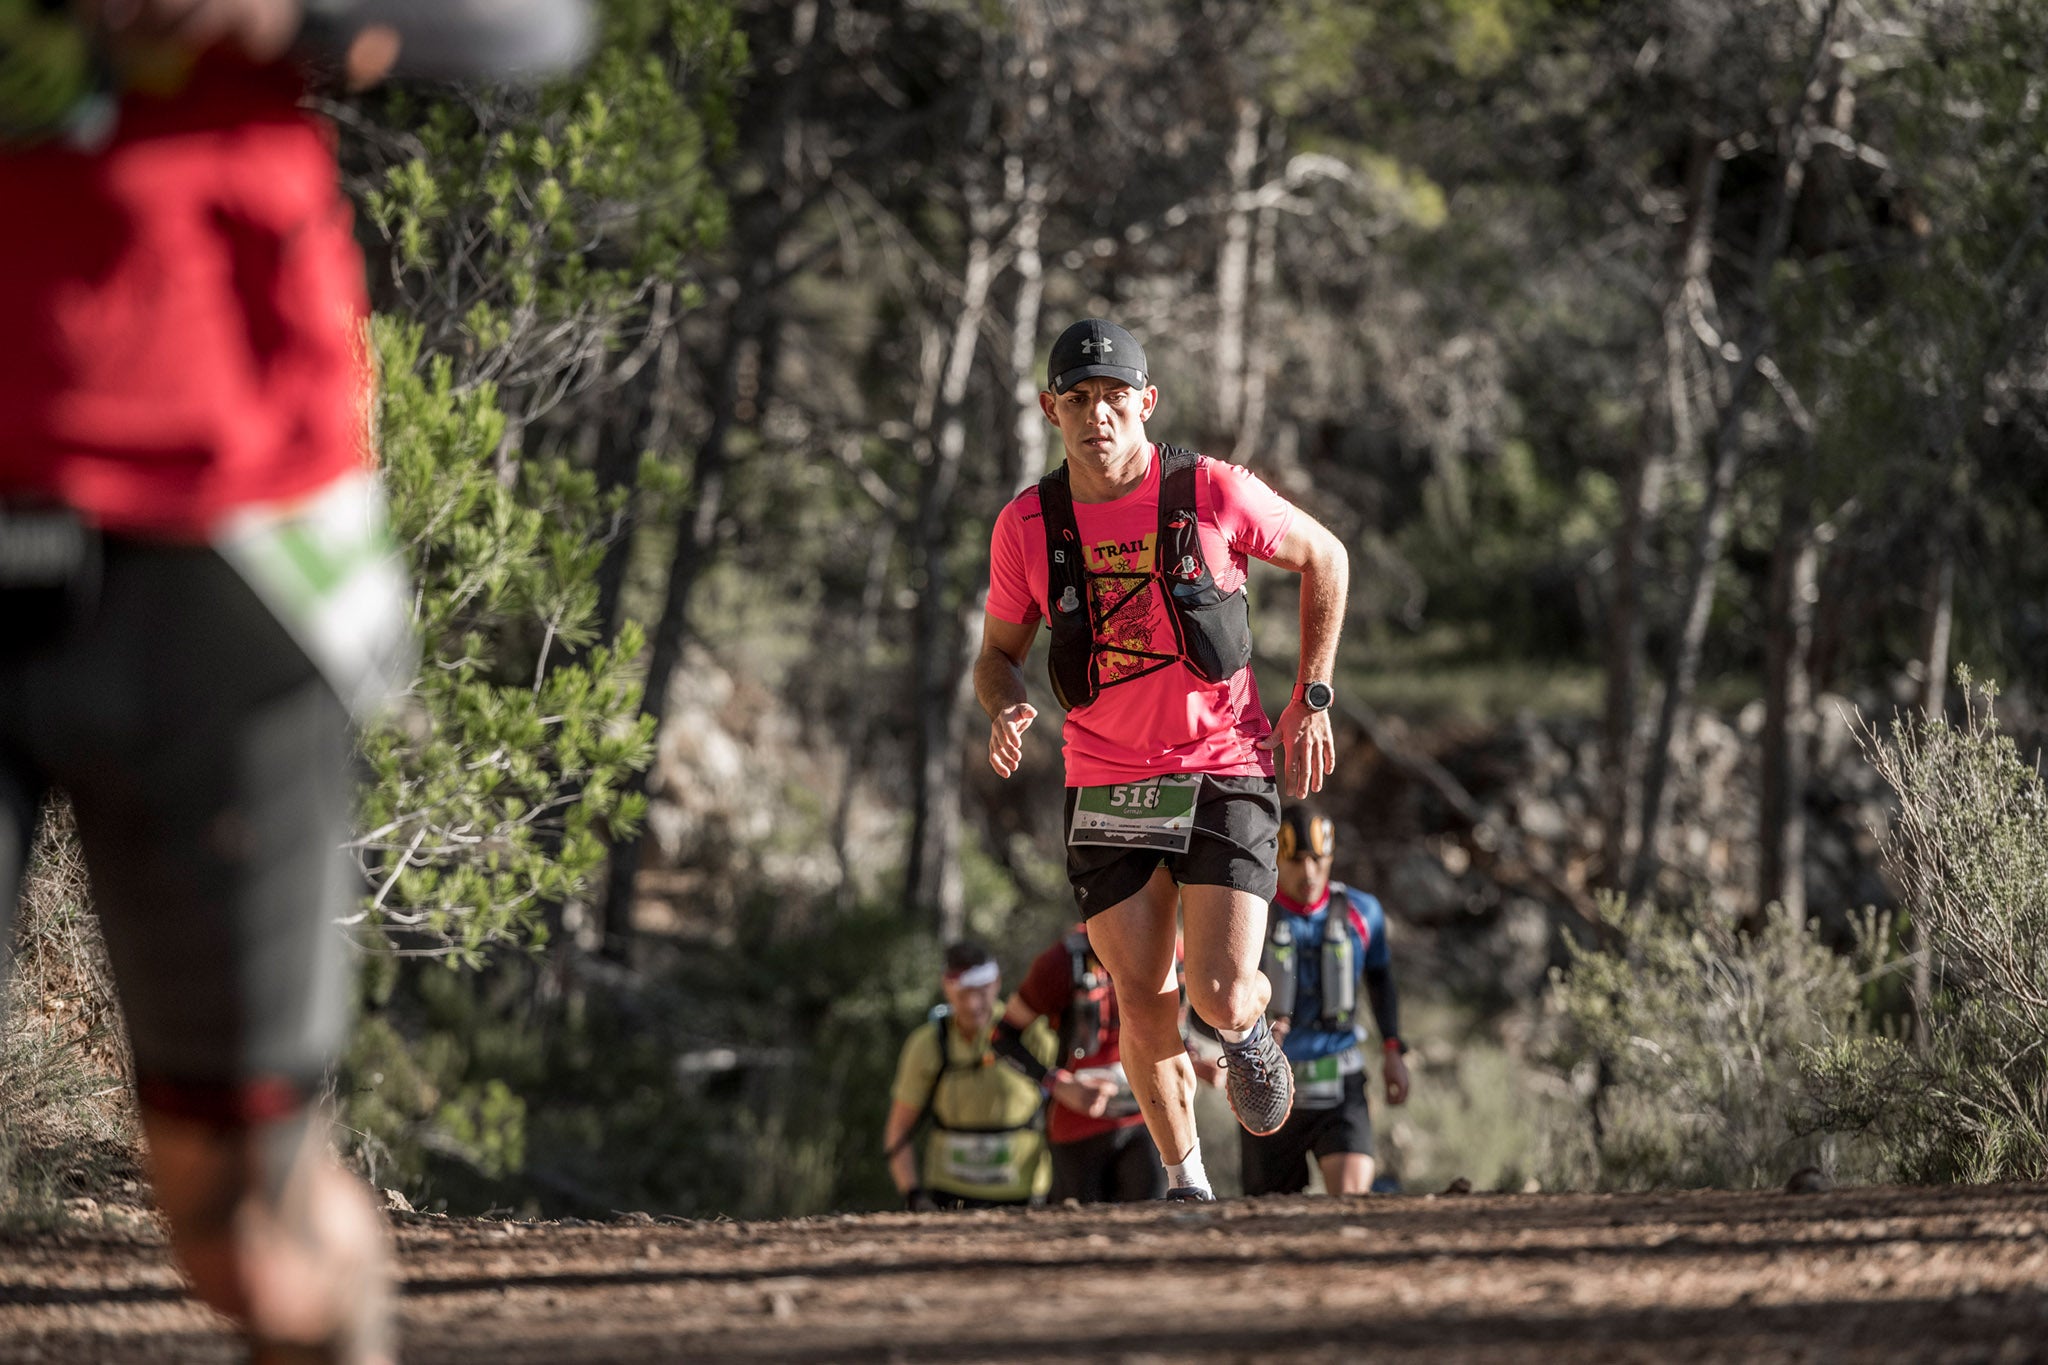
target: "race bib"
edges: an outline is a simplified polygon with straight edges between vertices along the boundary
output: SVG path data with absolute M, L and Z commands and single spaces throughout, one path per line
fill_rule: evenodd
M 1343 1102 L 1346 1078 L 1363 1069 L 1364 1059 L 1361 1050 L 1355 1045 L 1339 1053 L 1298 1062 L 1292 1065 L 1295 1082 L 1295 1103 L 1298 1108 L 1325 1109 L 1338 1107 Z
M 1154 849 L 1174 853 L 1186 852 L 1194 829 L 1194 810 L 1201 780 L 1199 773 L 1159 777 L 1145 781 L 1079 788 L 1068 843 Z
M 1023 1184 L 1022 1151 L 1014 1133 L 945 1133 L 940 1134 L 939 1167 L 942 1174 L 961 1184 L 995 1188 L 1017 1186 Z
M 370 718 L 411 681 L 417 655 L 407 612 L 406 578 L 385 521 L 381 492 L 367 474 L 344 478 L 304 502 L 285 508 L 247 509 L 228 519 L 214 540 L 215 550 L 241 575 L 296 640 L 358 721 Z

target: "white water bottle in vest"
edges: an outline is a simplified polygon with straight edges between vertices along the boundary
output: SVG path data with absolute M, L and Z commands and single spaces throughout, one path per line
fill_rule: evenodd
M 1296 988 L 1295 949 L 1292 930 L 1287 914 L 1270 912 L 1272 917 L 1267 953 L 1266 974 L 1272 987 L 1268 1013 L 1273 1019 L 1291 1019 L 1295 1009 Z
M 1353 957 L 1353 942 L 1348 930 L 1346 903 L 1341 896 L 1332 894 L 1322 936 L 1320 964 L 1321 969 L 1322 1019 L 1329 1023 L 1342 1023 L 1351 1020 L 1357 1004 L 1357 973 Z

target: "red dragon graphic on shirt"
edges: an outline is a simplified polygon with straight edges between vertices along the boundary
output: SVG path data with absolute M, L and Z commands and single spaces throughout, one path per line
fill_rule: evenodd
M 1096 656 L 1099 683 L 1105 687 L 1160 666 L 1162 657 L 1175 658 L 1176 648 L 1153 575 L 1156 530 L 1136 540 L 1096 542 L 1086 548 L 1091 610 L 1095 623 Z

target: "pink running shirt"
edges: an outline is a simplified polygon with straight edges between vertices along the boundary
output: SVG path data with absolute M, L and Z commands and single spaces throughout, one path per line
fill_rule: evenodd
M 1188 771 L 1220 776 L 1273 775 L 1273 754 L 1256 746 L 1271 730 L 1249 666 L 1222 683 L 1208 684 L 1180 662 L 1119 682 L 1152 662 L 1118 652 L 1120 646 L 1173 655 L 1177 644 L 1158 581 L 1096 629 L 1101 688 L 1095 701 L 1066 714 L 1064 730 L 1065 778 L 1069 786 L 1091 786 Z M 1249 470 L 1233 464 L 1200 456 L 1196 471 L 1196 511 L 1204 556 L 1220 590 L 1235 591 L 1247 578 L 1247 556 L 1270 560 L 1291 527 L 1296 509 Z M 1048 565 L 1038 490 L 1034 484 L 999 513 L 992 535 L 988 612 L 1015 625 L 1032 625 L 1047 618 Z M 1090 572 L 1150 572 L 1158 533 L 1161 464 L 1155 444 L 1149 471 L 1135 490 L 1110 502 L 1073 504 Z M 1099 619 L 1102 594 L 1126 591 L 1124 582 L 1091 580 L 1091 612 Z

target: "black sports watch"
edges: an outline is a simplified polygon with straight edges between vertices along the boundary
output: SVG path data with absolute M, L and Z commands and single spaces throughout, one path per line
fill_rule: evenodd
M 1334 699 L 1334 693 L 1330 684 L 1322 681 L 1312 681 L 1304 683 L 1297 683 L 1293 693 L 1294 699 L 1300 701 L 1313 711 L 1324 711 L 1329 707 Z

